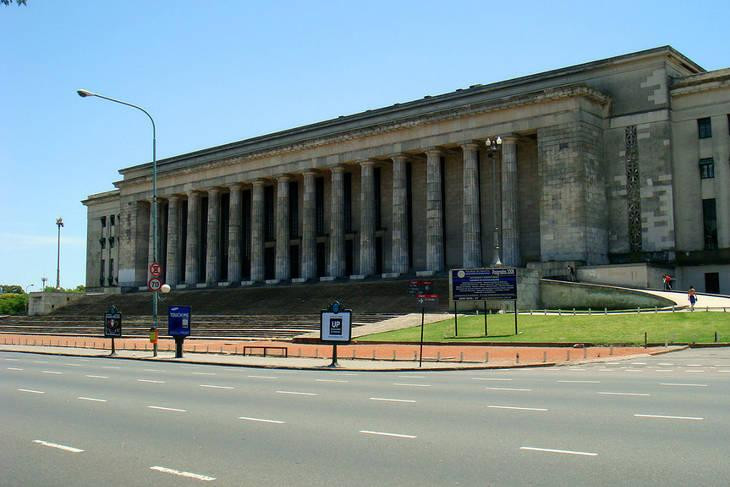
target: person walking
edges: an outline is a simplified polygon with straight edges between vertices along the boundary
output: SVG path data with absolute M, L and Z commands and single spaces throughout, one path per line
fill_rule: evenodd
M 664 289 L 667 291 L 671 291 L 672 289 L 671 283 L 672 279 L 671 275 L 667 273 L 663 276 L 664 285 Z
M 690 303 L 690 310 L 693 311 L 696 303 L 698 300 L 695 288 L 691 285 L 688 291 L 688 299 Z

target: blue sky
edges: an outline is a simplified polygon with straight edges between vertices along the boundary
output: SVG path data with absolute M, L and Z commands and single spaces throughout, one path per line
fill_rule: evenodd
M 0 283 L 41 286 L 41 276 L 55 281 L 56 253 L 56 216 L 62 216 L 61 285 L 69 288 L 85 282 L 85 211 L 80 201 L 90 194 L 112 189 L 120 168 L 151 160 L 151 131 L 147 118 L 135 110 L 93 98 L 79 99 L 74 90 L 84 88 L 144 106 L 152 114 L 158 126 L 158 158 L 170 156 L 347 114 L 450 91 L 478 83 L 487 83 L 668 44 L 709 70 L 730 67 L 727 31 L 730 1 L 693 3 L 668 1 L 556 2 L 401 1 L 333 2 L 267 1 L 69 1 L 29 0 L 26 7 L 0 5 L 0 31 L 4 41 L 0 63 L 0 209 Z

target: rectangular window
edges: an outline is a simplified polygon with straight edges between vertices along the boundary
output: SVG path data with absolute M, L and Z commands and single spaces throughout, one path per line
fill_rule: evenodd
M 381 201 L 381 185 L 382 173 L 380 167 L 376 167 L 374 170 L 374 192 L 375 214 L 375 228 L 379 230 L 382 228 Z
M 104 228 L 106 227 L 106 216 L 102 216 L 100 220 L 101 220 L 101 227 Z
M 713 250 L 717 248 L 717 230 L 716 207 L 716 199 L 702 199 L 703 213 L 704 245 L 705 250 Z
M 104 250 L 106 247 L 106 239 L 102 237 L 102 238 L 99 239 L 101 249 Z
M 300 236 L 299 229 L 299 198 L 298 191 L 299 185 L 298 181 L 293 181 L 289 183 L 289 224 L 290 238 L 297 238 Z
M 325 235 L 324 203 L 324 177 L 318 177 L 315 181 L 315 202 L 316 224 L 316 235 Z
M 343 184 L 344 213 L 344 229 L 345 233 L 352 233 L 352 173 L 346 172 L 348 173 L 344 173 Z
M 714 158 L 704 158 L 699 160 L 699 166 L 701 179 L 710 179 L 715 177 L 714 172 Z
M 706 118 L 702 118 L 697 120 L 698 126 L 698 138 L 701 139 L 708 138 L 712 137 L 711 119 L 708 117 Z
M 100 265 L 100 274 L 99 278 L 100 286 L 104 287 L 105 271 L 105 260 L 101 258 Z
M 719 273 L 715 272 L 714 272 L 704 274 L 705 280 L 705 292 L 713 294 L 720 294 L 720 288 Z
M 115 215 L 110 215 L 110 226 L 114 226 L 115 224 Z
M 114 265 L 114 259 L 110 259 L 109 261 L 108 282 L 110 286 L 114 284 L 114 277 L 113 279 L 114 271 L 113 273 Z

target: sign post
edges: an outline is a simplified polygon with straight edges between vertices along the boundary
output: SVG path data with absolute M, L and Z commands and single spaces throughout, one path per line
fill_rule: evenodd
M 498 267 L 496 268 L 464 269 L 452 269 L 450 275 L 456 312 L 456 301 L 484 301 L 485 321 L 485 338 L 488 334 L 486 300 L 510 300 L 514 301 L 515 336 L 518 334 L 517 307 L 517 269 L 507 267 Z
M 321 310 L 320 331 L 320 340 L 325 343 L 331 343 L 333 347 L 332 354 L 332 361 L 329 367 L 334 368 L 338 367 L 337 356 L 337 344 L 340 343 L 348 344 L 351 340 L 351 320 L 352 310 L 346 309 L 337 300 L 324 310 Z
M 149 272 L 151 276 L 150 280 L 148 282 L 148 290 L 154 293 L 159 292 L 163 284 L 161 277 L 162 269 L 161 264 L 155 261 L 149 264 Z M 154 310 L 153 324 L 150 331 L 152 336 L 153 331 L 155 334 L 155 339 L 151 341 L 153 345 L 153 357 L 157 357 L 158 348 L 157 341 L 157 304 L 158 296 L 155 294 L 153 297 L 153 312 Z
M 115 305 L 111 305 L 104 315 L 104 336 L 110 338 L 111 338 L 111 352 L 110 356 L 116 356 L 115 345 L 115 337 L 122 337 L 122 315 Z
M 438 305 L 439 299 L 439 295 L 432 292 L 433 281 L 411 280 L 409 283 L 409 294 L 415 294 L 417 302 L 421 307 L 422 320 L 421 321 L 419 357 L 419 367 L 422 367 L 423 353 L 424 329 L 425 319 L 425 308 L 428 306 Z
M 175 358 L 183 358 L 183 351 L 184 339 L 190 335 L 191 330 L 190 326 L 191 322 L 191 306 L 168 306 L 168 334 L 175 339 L 176 349 Z

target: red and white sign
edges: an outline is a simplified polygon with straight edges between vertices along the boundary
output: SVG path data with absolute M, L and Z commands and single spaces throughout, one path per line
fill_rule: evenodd
M 161 275 L 162 269 L 161 265 L 156 262 L 154 262 L 149 265 L 149 271 L 152 277 L 158 277 Z
M 152 277 L 148 282 L 148 288 L 149 290 L 154 292 L 159 291 L 162 285 L 162 283 L 161 279 L 157 277 Z

